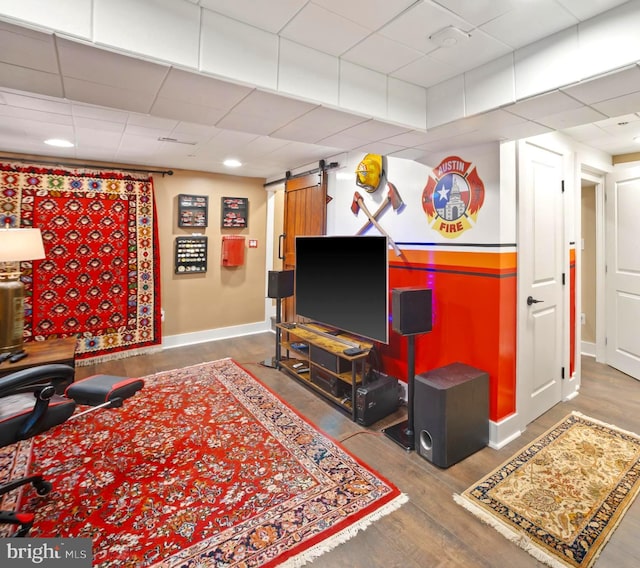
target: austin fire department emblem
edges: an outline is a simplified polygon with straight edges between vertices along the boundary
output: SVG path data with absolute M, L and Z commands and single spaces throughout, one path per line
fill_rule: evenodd
M 423 190 L 422 201 L 423 208 L 428 218 L 430 227 L 439 232 L 446 238 L 455 238 L 475 225 L 478 213 L 483 204 L 485 191 L 483 183 L 479 177 L 475 166 L 455 156 L 451 156 L 444 159 L 437 167 L 433 169 Z

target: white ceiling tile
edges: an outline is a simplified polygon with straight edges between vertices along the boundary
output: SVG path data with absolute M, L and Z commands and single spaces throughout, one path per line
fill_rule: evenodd
M 272 133 L 274 137 L 310 143 L 314 143 L 326 137 L 368 120 L 368 119 L 343 112 L 323 107 L 319 107 L 305 114 Z
M 387 74 L 392 72 L 420 58 L 422 53 L 414 49 L 379 34 L 373 34 L 343 54 L 343 59 L 370 69 Z
M 592 0 L 588 1 L 582 0 L 558 0 L 558 2 L 577 18 L 581 21 L 586 20 L 596 15 L 626 2 L 628 0 Z
M 592 104 L 591 106 L 595 109 L 609 117 L 614 117 L 631 113 L 638 111 L 640 108 L 640 91 L 627 95 Z
M 415 128 L 426 129 L 426 89 L 420 86 L 416 85 L 392 77 L 388 77 L 388 117 L 390 121 Z
M 267 135 L 316 107 L 317 105 L 282 97 L 261 91 L 254 91 L 237 105 L 216 125 L 220 128 L 226 128 L 259 134 Z M 269 109 L 268 113 L 263 112 L 265 108 Z
M 332 55 L 339 56 L 367 36 L 371 32 L 361 25 L 329 11 L 313 3 L 309 3 L 287 24 L 281 32 L 281 36 L 298 43 Z
M 367 142 L 382 140 L 405 133 L 410 131 L 410 129 L 388 124 L 375 120 L 369 120 L 346 129 L 327 139 L 322 140 L 323 144 L 331 146 L 330 139 L 343 139 L 346 141 L 354 140 L 357 147 Z
M 433 139 L 433 135 L 429 132 L 410 131 L 405 133 L 400 134 L 386 138 L 384 141 L 404 147 L 413 147 L 427 142 Z
M 153 2 L 124 0 L 92 0 L 92 7 L 93 41 L 97 44 L 108 45 L 118 50 L 152 57 L 157 60 L 171 62 L 176 65 L 194 69 L 198 69 L 200 22 L 200 8 L 187 2 L 177 2 L 173 0 L 153 0 Z
M 203 107 L 207 106 L 218 109 L 228 109 L 236 104 L 251 92 L 252 88 L 225 82 L 215 78 L 188 72 L 171 67 L 158 92 L 158 97 L 192 104 Z
M 218 129 L 212 126 L 208 126 L 200 124 L 185 122 L 179 122 L 171 132 L 171 136 L 177 138 L 184 137 L 188 137 L 192 139 L 195 139 L 199 142 L 205 142 L 214 136 L 218 133 Z
M 123 110 L 144 113 L 149 112 L 153 102 L 153 95 L 149 93 L 145 93 L 137 91 L 132 91 L 119 87 L 93 83 L 76 79 L 68 78 L 65 81 L 65 92 L 68 98 L 77 101 L 103 106 L 122 109 Z
M 386 141 L 377 141 L 368 143 L 359 147 L 354 148 L 353 151 L 367 153 L 373 153 L 382 155 L 386 156 L 402 150 L 406 149 L 406 147 L 392 144 Z
M 110 108 L 87 105 L 73 101 L 72 106 L 72 113 L 74 117 L 93 119 L 101 121 L 118 123 L 124 125 L 127 121 L 129 113 L 127 112 Z
M 559 112 L 573 110 L 583 106 L 580 102 L 559 91 L 556 91 L 551 93 L 530 98 L 505 107 L 504 110 L 522 117 L 532 120 L 549 115 L 549 109 L 553 109 Z
M 515 78 L 513 60 L 513 53 L 509 54 L 471 70 L 465 72 L 465 112 L 468 117 L 515 102 Z
M 335 106 L 338 106 L 339 76 L 339 59 L 324 53 L 281 38 L 280 43 L 278 77 L 278 89 L 285 94 L 290 94 L 308 100 L 312 100 Z
M 200 53 L 200 68 L 202 72 L 261 87 L 273 89 L 277 89 L 278 36 L 210 11 L 204 11 L 202 18 Z
M 461 75 L 458 76 L 433 86 L 427 90 L 427 130 L 434 127 L 454 121 L 465 116 L 464 99 L 464 77 Z
M 463 72 L 491 61 L 512 51 L 507 45 L 493 38 L 485 33 L 481 30 L 472 30 L 469 39 L 450 47 L 441 47 L 429 53 L 429 57 L 446 64 L 461 72 Z
M 580 54 L 584 77 L 590 77 L 595 76 L 625 67 L 640 60 L 640 36 L 638 32 L 640 25 L 640 6 L 635 2 L 628 2 L 608 12 L 583 23 L 579 27 Z
M 9 104 L 2 107 L 2 112 L 8 113 L 11 112 L 11 116 L 20 119 L 31 121 L 38 123 L 48 123 L 58 125 L 62 125 L 73 126 L 73 120 L 67 107 L 67 113 L 63 112 L 48 112 L 26 107 L 13 106 Z M 57 109 L 61 110 L 65 109 Z
M 428 55 L 426 55 L 421 58 L 391 73 L 391 76 L 411 83 L 425 87 L 429 87 L 451 78 L 459 74 L 459 71 L 444 63 L 435 60 Z
M 590 104 L 610 99 L 635 92 L 640 90 L 640 69 L 636 64 L 624 70 L 602 76 L 596 79 L 584 81 L 575 85 L 561 89 L 562 91 L 586 104 Z
M 74 115 L 73 122 L 77 132 L 80 128 L 86 132 L 94 131 L 99 132 L 101 137 L 108 133 L 113 133 L 122 134 L 125 129 L 125 125 L 122 123 L 95 119 L 75 116 Z
M 364 115 L 380 117 L 387 117 L 387 76 L 343 60 L 340 67 L 340 82 L 339 99 L 340 107 Z
M 5 16 L 30 23 L 34 25 L 57 30 L 79 38 L 90 39 L 92 30 L 92 3 L 85 0 L 65 0 L 61 2 L 54 2 L 39 0 L 0 0 L 0 12 Z
M 56 73 L 49 73 L 0 62 L 0 84 L 4 87 L 24 91 L 28 91 L 58 97 L 63 97 L 64 93 L 60 76 Z
M 204 8 L 268 31 L 272 33 L 278 33 L 309 0 L 280 0 L 276 2 L 265 2 L 253 0 L 200 0 L 200 5 Z
M 6 104 L 17 108 L 34 110 L 56 114 L 71 115 L 71 103 L 54 97 L 48 97 L 36 94 L 32 95 L 19 92 L 5 91 L 4 98 Z
M 521 2 L 513 9 L 481 26 L 483 31 L 515 49 L 520 48 L 578 23 L 578 19 L 572 15 L 554 0 L 537 0 L 533 2 Z
M 584 106 L 579 108 L 564 111 L 547 115 L 536 119 L 537 122 L 555 130 L 560 130 L 589 122 L 595 122 L 607 118 L 605 115 L 589 107 Z
M 557 33 L 550 37 L 541 39 L 533 44 L 517 50 L 514 55 L 515 95 L 517 100 L 553 90 L 559 85 L 564 85 L 578 81 L 583 78 L 579 55 L 579 38 L 576 26 Z
M 76 126 L 75 131 L 75 142 L 81 150 L 90 149 L 99 149 L 116 153 L 122 136 L 122 132 L 112 131 L 105 129 L 99 129 L 95 126 L 90 124 L 85 127 Z
M 161 97 L 157 97 L 149 112 L 153 114 L 162 116 L 180 121 L 195 122 L 199 122 L 206 125 L 214 125 L 229 111 L 226 109 L 214 108 L 207 106 L 186 103 Z
M 379 30 L 380 34 L 424 53 L 428 53 L 438 47 L 428 38 L 435 32 L 449 26 L 454 26 L 469 32 L 469 24 L 447 10 L 430 2 L 418 2 Z
M 49 33 L 43 33 L 0 22 L 0 61 L 13 65 L 50 73 L 57 73 L 58 69 L 53 36 Z
M 344 17 L 365 27 L 373 31 L 384 25 L 388 21 L 393 19 L 408 7 L 415 3 L 415 0 L 395 0 L 391 2 L 387 0 L 313 0 L 314 4 L 319 5 L 334 13 Z
M 66 87 L 69 79 L 81 80 L 87 82 L 144 93 L 155 94 L 169 71 L 169 67 L 134 58 L 66 40 L 58 40 L 58 49 L 61 69 Z
M 517 0 L 475 0 L 471 2 L 468 0 L 438 0 L 438 3 L 452 12 L 461 18 L 477 26 L 492 20 L 512 10 L 518 4 Z

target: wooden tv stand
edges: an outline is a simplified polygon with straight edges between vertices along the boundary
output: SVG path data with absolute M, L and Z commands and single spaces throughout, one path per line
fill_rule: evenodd
M 357 387 L 362 383 L 366 372 L 366 361 L 373 344 L 358 337 L 346 333 L 334 334 L 333 330 L 319 324 L 293 324 L 284 323 L 276 325 L 280 330 L 280 343 L 282 355 L 277 363 L 279 368 L 351 416 L 352 420 L 356 421 L 356 409 L 355 400 Z M 363 350 L 360 354 L 350 356 L 345 354 L 344 350 L 354 345 Z M 307 345 L 307 349 L 295 347 L 299 342 Z M 327 386 L 328 382 L 336 387 L 334 392 Z M 305 372 L 299 372 L 305 368 L 309 370 Z

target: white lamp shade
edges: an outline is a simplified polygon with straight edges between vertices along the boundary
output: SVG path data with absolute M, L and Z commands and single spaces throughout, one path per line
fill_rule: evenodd
M 41 259 L 45 258 L 45 253 L 40 229 L 36 228 L 0 228 L 0 262 L 15 262 Z

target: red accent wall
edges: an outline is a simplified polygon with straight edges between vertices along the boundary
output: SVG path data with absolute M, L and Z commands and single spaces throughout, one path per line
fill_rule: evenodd
M 516 253 L 496 251 L 480 252 L 456 252 L 432 250 L 409 251 L 403 251 L 403 261 L 396 261 L 390 256 L 389 284 L 391 288 L 414 286 L 431 288 L 433 298 L 433 331 L 415 337 L 415 373 L 419 374 L 455 362 L 461 362 L 488 372 L 490 376 L 490 419 L 497 422 L 516 411 Z M 390 343 L 380 349 L 384 372 L 407 381 L 407 339 L 394 332 L 390 323 Z
M 575 371 L 576 347 L 576 253 L 575 248 L 570 248 L 570 274 L 569 278 L 570 284 L 570 317 L 569 321 L 570 341 L 570 364 L 569 377 L 573 376 Z

